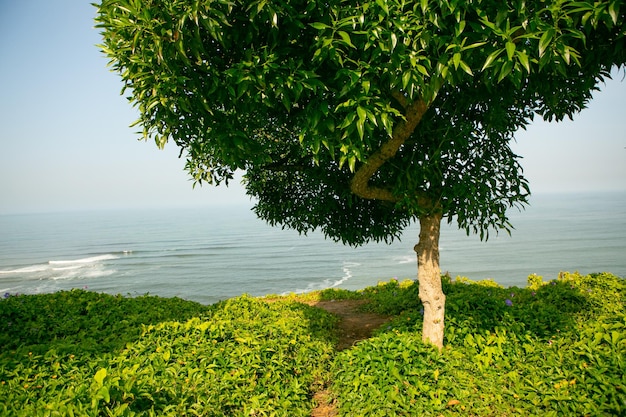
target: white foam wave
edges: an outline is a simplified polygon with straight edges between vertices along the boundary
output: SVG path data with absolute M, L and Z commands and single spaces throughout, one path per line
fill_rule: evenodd
M 415 255 L 408 255 L 404 256 L 397 256 L 393 258 L 393 261 L 398 263 L 399 264 L 408 264 L 416 262 L 416 260 Z
M 116 270 L 106 269 L 100 266 L 96 267 L 75 269 L 65 271 L 61 274 L 52 276 L 49 278 L 54 281 L 70 280 L 75 279 L 79 279 L 96 278 L 108 276 L 113 274 L 117 272 Z
M 117 271 L 108 268 L 104 262 L 110 260 L 118 259 L 119 256 L 111 254 L 107 254 L 70 260 L 52 260 L 45 264 L 37 264 L 9 270 L 0 270 L 0 275 L 15 275 L 19 276 L 21 280 L 64 280 L 94 278 L 111 275 Z
M 51 270 L 56 271 L 62 271 L 77 270 L 83 268 L 83 266 L 81 265 L 73 265 L 75 266 L 57 267 L 52 267 Z
M 298 294 L 338 287 L 353 277 L 352 268 L 362 265 L 360 263 L 352 262 L 344 262 L 343 265 L 342 270 L 344 274 L 340 279 L 336 280 L 331 279 L 327 279 L 321 282 L 312 283 L 308 284 L 306 288 L 302 289 L 298 289 L 293 292 Z M 289 294 L 289 291 L 282 294 L 284 295 Z
M 343 265 L 342 269 L 344 273 L 344 276 L 333 284 L 332 287 L 337 287 L 342 284 L 349 280 L 349 279 L 353 277 L 352 270 L 352 268 L 360 266 L 362 264 L 355 262 L 344 262 Z
M 34 265 L 26 267 L 10 270 L 0 270 L 0 274 L 22 274 L 35 273 L 44 271 L 48 269 L 48 265 L 44 264 L 40 264 L 42 265 Z
M 84 258 L 72 260 L 53 260 L 49 261 L 49 265 L 62 265 L 81 264 L 85 264 L 101 262 L 101 261 L 117 259 L 120 257 L 112 254 L 105 254 L 107 255 L 102 255 Z

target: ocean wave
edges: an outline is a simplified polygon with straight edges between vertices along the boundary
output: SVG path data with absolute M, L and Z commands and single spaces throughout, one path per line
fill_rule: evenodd
M 51 267 L 50 269 L 53 271 L 65 271 L 76 270 L 80 269 L 84 267 L 83 265 L 71 265 L 73 266 L 57 267 Z
M 332 287 L 336 287 L 344 283 L 353 277 L 352 269 L 361 265 L 360 263 L 356 262 L 351 262 L 345 261 L 344 260 L 342 269 L 344 273 L 343 277 L 332 285 Z
M 49 265 L 63 265 L 80 264 L 84 264 L 97 263 L 103 261 L 110 260 L 119 259 L 119 256 L 112 254 L 104 254 L 106 255 L 101 255 L 90 257 L 72 260 L 53 260 L 49 261 Z
M 415 255 L 408 255 L 404 256 L 397 256 L 393 258 L 393 261 L 398 263 L 399 264 L 407 264 L 416 262 L 416 258 Z
M 352 268 L 360 266 L 361 264 L 356 262 L 352 262 L 344 261 L 342 266 L 343 276 L 338 279 L 326 279 L 320 282 L 309 283 L 306 288 L 302 289 L 298 289 L 294 291 L 286 291 L 281 294 L 286 295 L 292 292 L 298 294 L 305 293 L 327 289 L 332 288 L 336 288 L 343 284 L 353 277 Z
M 46 264 L 36 264 L 38 265 L 34 265 L 15 269 L 7 270 L 0 270 L 0 274 L 23 274 L 36 273 L 45 271 L 49 269 L 49 266 Z
M 70 280 L 77 279 L 90 279 L 104 277 L 109 276 L 117 272 L 116 270 L 112 269 L 106 269 L 102 267 L 93 267 L 91 268 L 84 268 L 68 270 L 61 274 L 51 276 L 50 279 L 54 281 Z
M 97 278 L 114 274 L 117 271 L 105 265 L 105 261 L 115 260 L 121 257 L 113 254 L 105 254 L 103 255 L 93 256 L 69 260 L 51 260 L 44 264 L 38 264 L 5 270 L 0 270 L 0 275 L 5 276 L 15 276 L 22 280 L 34 280 L 41 281 L 50 280 L 54 281 L 61 280 L 84 279 Z

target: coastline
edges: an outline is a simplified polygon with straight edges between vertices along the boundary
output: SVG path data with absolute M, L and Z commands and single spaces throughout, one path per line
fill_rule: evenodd
M 246 292 L 256 296 L 272 293 L 304 292 L 323 288 L 360 289 L 394 277 L 401 279 L 416 279 L 416 258 L 413 249 L 418 233 L 415 224 L 407 229 L 402 240 L 389 245 L 373 244 L 353 249 L 327 240 L 318 232 L 302 237 L 293 231 L 269 227 L 245 207 L 237 208 L 206 208 L 102 211 L 75 213 L 34 214 L 0 217 L 0 288 L 2 292 L 37 293 L 84 287 L 113 294 L 150 294 L 179 297 L 210 303 Z M 535 273 L 551 280 L 564 270 L 586 273 L 609 271 L 621 276 L 626 274 L 626 193 L 586 194 L 537 196 L 524 212 L 511 212 L 511 220 L 516 229 L 509 235 L 501 233 L 484 242 L 455 228 L 443 226 L 440 242 L 441 271 L 454 277 L 465 276 L 473 280 L 493 279 L 505 286 L 524 286 L 528 275 Z

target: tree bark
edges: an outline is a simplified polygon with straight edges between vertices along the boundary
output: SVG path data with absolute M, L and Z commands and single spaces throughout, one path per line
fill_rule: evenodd
M 424 308 L 423 327 L 423 341 L 432 344 L 440 349 L 443 348 L 445 304 L 445 295 L 442 288 L 439 259 L 439 242 L 442 214 L 437 211 L 420 217 L 420 225 L 419 242 L 414 248 L 417 255 L 418 268 L 419 296 Z

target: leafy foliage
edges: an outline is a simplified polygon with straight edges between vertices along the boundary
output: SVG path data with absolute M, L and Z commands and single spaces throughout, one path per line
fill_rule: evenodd
M 263 299 L 268 301 L 281 300 L 286 300 L 304 303 L 314 303 L 320 301 L 352 300 L 363 299 L 363 294 L 360 292 L 353 291 L 337 288 L 329 288 L 321 290 L 304 293 L 291 293 L 284 295 L 270 294 L 263 297 Z
M 9 296 L 0 303 L 0 345 L 4 347 L 1 355 L 13 353 L 20 355 L 25 353 L 42 354 L 52 348 L 61 353 L 79 353 L 75 351 L 79 346 L 81 354 L 91 353 L 101 354 L 118 350 L 141 334 L 142 326 L 169 320 L 185 320 L 209 311 L 209 307 L 177 298 L 163 299 L 148 295 L 132 298 L 126 298 L 119 295 L 114 297 L 104 294 L 74 289 L 70 291 L 63 291 L 43 296 L 33 295 Z
M 490 229 L 510 228 L 505 209 L 525 204 L 529 190 L 517 157 L 508 146 L 515 131 L 526 126 L 536 113 L 547 119 L 562 119 L 584 108 L 598 82 L 607 77 L 612 66 L 626 63 L 623 0 L 587 1 L 540 1 L 382 0 L 357 2 L 350 0 L 206 0 L 191 2 L 184 0 L 101 0 L 96 20 L 103 31 L 103 50 L 111 59 L 111 67 L 121 75 L 132 103 L 138 107 L 144 138 L 154 138 L 160 147 L 171 138 L 188 158 L 187 168 L 195 180 L 219 183 L 232 177 L 233 170 L 245 168 L 248 193 L 258 199 L 256 211 L 260 218 L 305 232 L 319 227 L 327 236 L 352 244 L 393 239 L 415 218 L 439 211 L 465 229 L 485 237 Z
M 333 363 L 334 386 L 344 416 L 452 415 L 457 416 L 500 415 L 537 415 L 558 416 L 581 415 L 622 415 L 626 410 L 625 374 L 626 318 L 623 307 L 626 300 L 626 281 L 607 273 L 584 276 L 566 273 L 554 280 L 536 287 L 537 277 L 532 277 L 536 288 L 503 288 L 490 281 L 474 283 L 466 279 L 444 280 L 447 294 L 447 346 L 442 352 L 422 343 L 416 323 L 421 314 L 414 302 L 414 285 L 398 286 L 397 282 L 384 283 L 374 288 L 375 310 L 400 313 L 389 326 L 379 330 L 379 336 L 339 354 Z M 407 309 L 399 312 L 398 302 L 388 302 L 392 297 L 407 301 Z
M 472 282 L 464 278 L 444 279 L 448 302 L 448 343 L 442 352 L 422 342 L 418 324 L 421 313 L 414 294 L 417 283 L 393 280 L 356 292 L 328 290 L 300 296 L 307 301 L 327 299 L 357 298 L 370 300 L 368 309 L 395 315 L 395 319 L 379 330 L 376 336 L 338 353 L 332 349 L 336 318 L 316 308 L 299 303 L 296 295 L 265 301 L 244 296 L 207 306 L 181 300 L 152 297 L 123 298 L 77 290 L 43 295 L 13 296 L 0 300 L 0 317 L 11 318 L 11 338 L 2 339 L 12 348 L 0 351 L 0 415 L 15 416 L 136 416 L 167 415 L 310 416 L 312 393 L 329 379 L 342 416 L 424 416 L 533 415 L 560 416 L 583 415 L 623 415 L 626 410 L 626 312 L 626 280 L 607 273 L 586 275 L 564 273 L 550 282 L 531 275 L 528 288 L 503 288 L 492 281 Z M 33 333 L 32 328 L 44 326 L 53 337 L 42 339 L 43 333 Z M 81 331 L 67 324 L 80 315 Z M 124 344 L 110 343 L 117 334 Z M 96 306 L 83 316 L 86 306 Z M 118 314 L 128 312 L 125 322 Z
M 93 343 L 108 341 L 121 332 L 129 335 L 148 319 L 157 317 L 160 311 L 178 301 L 151 297 L 149 305 L 144 303 L 145 299 L 126 299 L 125 305 L 134 311 L 146 307 L 145 317 L 137 314 L 107 332 L 96 327 L 108 315 L 105 308 L 99 309 L 84 321 L 85 325 L 94 324 L 94 334 L 86 331 L 76 335 L 53 318 L 47 327 L 60 339 L 67 330 L 72 341 L 64 345 L 66 352 L 60 353 L 56 339 L 48 340 L 50 350 L 44 352 L 43 344 L 27 335 L 17 342 L 25 344 L 17 353 L 0 355 L 0 415 L 34 416 L 65 415 L 101 416 L 166 415 L 174 416 L 187 415 L 221 416 L 226 415 L 275 415 L 306 416 L 311 406 L 311 391 L 324 380 L 326 363 L 330 360 L 332 350 L 331 337 L 334 318 L 323 311 L 300 304 L 285 302 L 266 303 L 243 296 L 208 308 L 192 303 L 196 310 L 194 318 L 159 322 L 155 320 L 117 349 L 93 355 Z M 57 302 L 88 305 L 95 295 L 90 293 L 74 291 L 52 295 L 18 296 L 0 302 L 2 312 L 17 300 L 30 312 L 43 313 Z M 114 309 L 120 298 L 95 294 L 104 308 L 109 302 Z M 25 320 L 14 322 L 16 336 L 30 329 L 30 324 Z M 75 311 L 67 308 L 62 319 L 71 320 Z M 43 353 L 28 352 L 33 346 Z

